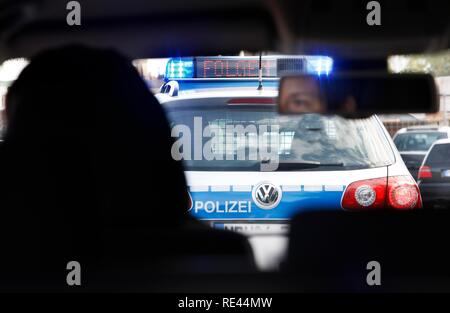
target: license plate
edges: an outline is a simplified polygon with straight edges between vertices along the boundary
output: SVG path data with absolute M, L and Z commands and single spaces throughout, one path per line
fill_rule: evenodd
M 442 172 L 442 177 L 450 177 L 450 170 L 445 170 L 443 171 Z
M 288 224 L 263 223 L 214 223 L 214 228 L 228 230 L 237 232 L 251 235 L 260 234 L 286 234 L 290 228 Z

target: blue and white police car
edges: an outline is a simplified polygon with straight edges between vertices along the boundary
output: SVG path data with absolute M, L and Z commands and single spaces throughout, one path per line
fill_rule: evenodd
M 184 160 L 187 180 L 192 203 L 190 214 L 209 223 L 214 227 L 252 233 L 269 233 L 285 231 L 290 218 L 298 212 L 312 210 L 374 210 L 385 207 L 399 210 L 420 208 L 422 204 L 419 189 L 404 164 L 392 140 L 380 120 L 375 116 L 364 119 L 347 119 L 332 115 L 305 114 L 299 115 L 278 115 L 276 105 L 279 78 L 285 70 L 328 75 L 332 69 L 332 59 L 328 57 L 312 56 L 265 56 L 260 57 L 206 57 L 176 58 L 168 60 L 165 81 L 157 97 L 167 111 L 175 141 L 172 151 L 174 157 Z

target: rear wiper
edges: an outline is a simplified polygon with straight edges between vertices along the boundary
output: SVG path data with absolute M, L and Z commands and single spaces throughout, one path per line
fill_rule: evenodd
M 278 163 L 278 171 L 283 170 L 293 170 L 306 169 L 322 167 L 343 167 L 345 163 L 322 163 L 318 161 L 306 161 L 286 160 L 280 160 Z M 260 162 L 263 164 L 269 163 L 272 161 L 267 159 Z

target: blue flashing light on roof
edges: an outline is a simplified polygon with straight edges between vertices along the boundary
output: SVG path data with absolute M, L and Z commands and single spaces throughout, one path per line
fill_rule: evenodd
M 306 58 L 306 72 L 310 74 L 324 75 L 328 75 L 332 71 L 333 65 L 333 60 L 331 57 L 323 56 L 309 56 L 307 57 Z
M 241 80 L 249 79 L 257 80 L 260 73 L 265 80 L 271 79 L 278 80 L 282 75 L 303 74 L 308 74 L 327 75 L 332 71 L 333 63 L 333 58 L 326 56 L 263 56 L 261 62 L 259 62 L 259 57 L 250 56 L 246 57 L 230 56 L 204 57 L 176 58 L 170 59 L 167 64 L 166 71 L 165 80 L 185 80 L 200 79 Z
M 165 78 L 168 80 L 175 79 L 179 79 L 194 78 L 194 62 L 193 58 L 180 58 L 176 59 L 171 59 L 167 62 Z

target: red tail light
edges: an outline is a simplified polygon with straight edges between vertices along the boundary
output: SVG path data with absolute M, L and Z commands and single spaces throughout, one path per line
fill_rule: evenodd
M 382 208 L 405 209 L 413 209 L 422 207 L 422 203 L 419 189 L 415 181 L 409 176 L 395 176 L 387 178 L 380 178 L 364 180 L 351 183 L 346 189 L 342 201 L 342 208 L 350 210 L 366 210 Z
M 421 166 L 419 169 L 418 175 L 418 179 L 431 178 L 432 178 L 432 174 L 431 169 L 429 166 Z
M 384 207 L 387 182 L 387 178 L 375 178 L 377 179 L 372 179 L 354 182 L 349 185 L 346 190 L 343 197 L 342 202 L 342 207 L 346 209 L 371 209 L 380 208 Z M 363 194 L 364 190 L 371 192 L 374 197 L 374 201 L 364 201 Z
M 388 177 L 388 197 L 387 202 L 388 206 L 397 209 L 407 209 L 422 208 L 422 203 L 419 188 L 413 178 L 409 176 L 397 176 L 393 177 Z

